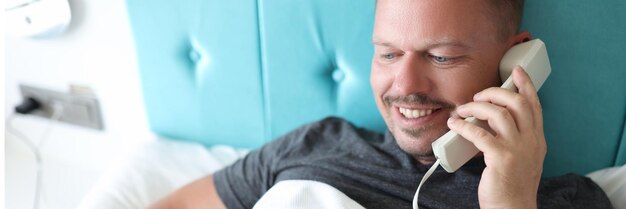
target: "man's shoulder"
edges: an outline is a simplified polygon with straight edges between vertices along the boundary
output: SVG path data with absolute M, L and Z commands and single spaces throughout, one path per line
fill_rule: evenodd
M 288 140 L 296 138 L 301 138 L 306 135 L 316 135 L 323 134 L 333 136 L 338 135 L 342 132 L 354 132 L 357 128 L 353 124 L 346 120 L 338 117 L 333 116 L 329 116 L 320 120 L 315 121 L 302 125 L 287 133 L 277 138 L 276 140 Z
M 340 146 L 361 144 L 365 145 L 369 142 L 381 141 L 385 139 L 382 134 L 369 130 L 355 126 L 354 124 L 342 118 L 331 116 L 317 121 L 306 124 L 276 139 L 265 146 L 265 148 L 282 150 L 287 149 L 295 149 L 302 152 L 299 148 L 309 151 L 320 148 L 324 149 L 333 147 L 336 148 Z
M 351 122 L 345 119 L 339 117 L 333 116 L 329 116 L 323 119 L 304 125 L 295 131 L 296 133 L 303 134 L 307 134 L 314 137 L 308 137 L 313 140 L 350 140 L 369 141 L 382 139 L 383 135 L 374 131 L 359 127 L 355 125 Z
M 306 126 L 304 127 L 309 126 L 312 128 L 317 129 L 346 129 L 354 129 L 355 127 L 351 122 L 345 119 L 339 117 L 333 116 L 329 116 L 320 120 L 303 125 Z
M 578 208 L 611 208 L 610 201 L 602 189 L 593 181 L 587 177 L 574 174 L 568 174 L 560 176 L 542 179 L 539 188 L 539 193 L 538 198 L 541 206 L 541 203 L 554 206 L 557 205 L 565 205 L 570 204 Z M 562 200 L 567 202 L 558 202 Z M 541 207 L 546 208 L 545 205 Z

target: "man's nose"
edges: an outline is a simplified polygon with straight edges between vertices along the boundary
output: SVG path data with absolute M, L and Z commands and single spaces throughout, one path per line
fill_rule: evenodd
M 416 93 L 424 93 L 428 94 L 431 89 L 431 83 L 428 77 L 427 68 L 425 63 L 416 58 L 412 58 L 408 59 L 405 59 L 399 67 L 401 69 L 397 69 L 393 85 L 396 92 L 402 95 L 408 95 Z

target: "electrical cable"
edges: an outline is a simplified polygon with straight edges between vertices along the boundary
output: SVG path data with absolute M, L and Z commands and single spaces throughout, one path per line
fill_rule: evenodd
M 40 203 L 45 203 L 45 196 L 43 180 L 43 161 L 41 151 L 43 147 L 44 143 L 53 129 L 55 122 L 59 120 L 62 115 L 63 111 L 62 105 L 54 104 L 52 106 L 52 114 L 50 120 L 41 135 L 40 140 L 36 143 L 28 138 L 26 135 L 13 126 L 13 122 L 16 117 L 15 113 L 11 114 L 6 120 L 7 133 L 10 133 L 25 144 L 33 153 L 35 157 L 36 165 L 36 171 L 35 192 L 34 196 L 33 209 L 40 209 Z M 38 106 L 23 113 L 26 114 L 33 111 L 40 107 Z

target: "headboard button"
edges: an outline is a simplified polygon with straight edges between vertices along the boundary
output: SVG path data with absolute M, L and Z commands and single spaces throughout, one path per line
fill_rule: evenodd
M 201 58 L 201 54 L 196 50 L 195 49 L 191 49 L 189 52 L 189 58 L 193 63 L 197 63 Z
M 332 77 L 335 82 L 341 82 L 345 77 L 345 76 L 344 72 L 339 69 L 335 69 L 332 73 Z

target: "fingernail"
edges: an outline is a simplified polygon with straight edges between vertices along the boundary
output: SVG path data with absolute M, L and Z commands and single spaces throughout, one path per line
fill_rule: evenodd
M 473 98 L 474 100 L 478 100 L 476 99 L 480 98 L 481 93 L 479 92 L 480 93 L 476 93 Z
M 457 119 L 452 117 L 450 117 L 447 121 L 448 124 L 450 124 L 454 123 Z

